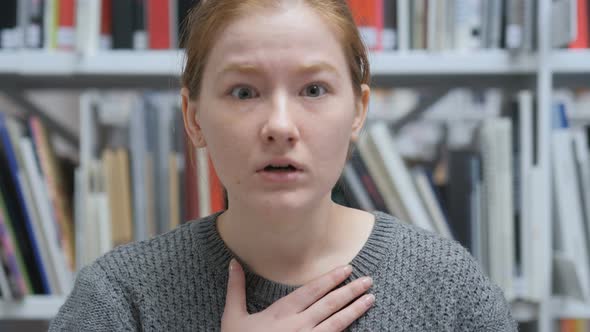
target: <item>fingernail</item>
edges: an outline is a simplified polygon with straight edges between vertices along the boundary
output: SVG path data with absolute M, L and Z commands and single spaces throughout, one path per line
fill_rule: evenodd
M 343 272 L 346 274 L 348 274 L 352 272 L 352 266 L 350 265 L 348 265 L 343 268 Z
M 366 287 L 370 287 L 373 283 L 373 281 L 371 277 L 363 277 L 361 283 L 362 281 L 362 284 Z
M 231 271 L 235 270 L 236 266 L 236 262 L 234 258 L 232 258 L 229 265 L 229 270 Z
M 363 299 L 364 303 L 369 307 L 373 305 L 375 301 L 375 296 L 372 294 L 368 294 L 370 295 L 366 295 Z

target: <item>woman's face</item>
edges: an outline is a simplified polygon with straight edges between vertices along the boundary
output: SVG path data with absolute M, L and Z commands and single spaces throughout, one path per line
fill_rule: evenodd
M 322 18 L 306 5 L 295 5 L 283 10 L 266 10 L 243 17 L 228 25 L 215 42 L 204 69 L 201 92 L 196 100 L 188 100 L 188 91 L 183 88 L 183 99 L 187 129 L 196 146 L 207 146 L 219 178 L 228 191 L 230 202 L 252 207 L 284 211 L 304 208 L 317 204 L 329 194 L 344 165 L 349 143 L 357 137 L 365 119 L 369 92 L 368 86 L 363 86 L 363 98 L 355 96 L 346 59 L 335 32 Z M 270 163 L 278 166 L 294 164 L 298 170 L 264 170 Z

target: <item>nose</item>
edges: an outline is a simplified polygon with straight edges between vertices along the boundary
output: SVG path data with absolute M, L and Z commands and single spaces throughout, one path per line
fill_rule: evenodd
M 261 139 L 268 144 L 280 146 L 291 146 L 299 140 L 299 131 L 293 115 L 295 105 L 290 105 L 289 97 L 283 94 L 275 97 L 268 104 L 269 107 L 265 121 L 261 131 Z

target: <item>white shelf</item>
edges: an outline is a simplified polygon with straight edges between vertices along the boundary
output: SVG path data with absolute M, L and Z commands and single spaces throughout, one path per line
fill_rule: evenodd
M 536 320 L 538 316 L 538 304 L 520 301 L 515 301 L 510 304 L 511 308 L 511 312 L 514 319 L 519 322 L 526 322 Z
M 92 56 L 80 56 L 74 53 L 53 51 L 35 50 L 0 51 L 0 74 L 41 75 L 65 75 L 79 74 L 102 75 L 161 75 L 178 76 L 182 68 L 183 60 L 183 52 L 178 50 L 154 51 L 105 51 Z M 371 67 L 373 75 L 495 75 L 502 74 L 535 73 L 536 58 L 531 55 L 514 56 L 507 52 L 498 50 L 459 53 L 455 52 L 442 52 L 438 53 L 414 51 L 410 52 L 383 52 L 370 54 Z
M 590 303 L 585 303 L 571 299 L 562 298 L 556 297 L 551 300 L 551 306 L 554 317 L 559 318 L 589 319 L 590 319 Z
M 454 51 L 442 52 L 413 51 L 409 52 L 394 52 L 374 53 L 370 55 L 371 71 L 373 75 L 476 75 L 533 74 L 536 70 L 536 56 L 527 54 L 517 55 L 501 50 L 484 50 L 472 52 L 458 52 Z
M 82 56 L 69 52 L 37 50 L 2 50 L 0 54 L 0 75 L 53 76 L 85 75 L 102 76 L 179 76 L 184 60 L 183 52 L 179 50 L 147 51 L 120 50 L 100 52 L 91 56 Z M 514 54 L 501 50 L 484 50 L 472 52 L 431 52 L 423 51 L 370 53 L 371 73 L 376 76 L 401 75 L 405 76 L 438 75 L 501 75 L 532 74 L 536 72 L 537 60 L 535 54 Z M 554 50 L 551 55 L 552 70 L 557 74 L 573 74 L 590 73 L 590 50 Z
M 0 51 L 0 74 L 7 74 L 29 76 L 62 76 L 81 75 L 104 76 L 178 76 L 182 69 L 183 55 L 179 50 L 161 51 L 111 51 L 98 53 L 92 56 L 81 56 L 76 53 L 38 50 L 19 50 L 15 51 Z
M 575 50 L 570 49 L 566 50 L 556 50 L 552 52 L 551 57 L 552 69 L 557 74 L 590 74 L 590 50 L 586 49 Z
M 18 301 L 0 301 L 0 320 L 50 320 L 54 318 L 62 304 L 65 302 L 65 297 L 61 296 L 30 295 L 32 296 L 27 296 L 23 299 Z

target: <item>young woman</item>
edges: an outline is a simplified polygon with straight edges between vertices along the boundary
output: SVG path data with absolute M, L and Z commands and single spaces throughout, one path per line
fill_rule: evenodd
M 487 279 L 471 256 L 458 244 L 406 224 L 383 212 L 365 212 L 338 205 L 331 200 L 331 191 L 343 169 L 351 144 L 358 139 L 366 117 L 369 99 L 369 62 L 345 0 L 206 0 L 191 13 L 186 48 L 187 63 L 182 78 L 182 104 L 186 131 L 197 148 L 207 147 L 216 170 L 228 194 L 228 209 L 197 221 L 191 222 L 150 240 L 119 247 L 80 271 L 73 291 L 53 322 L 50 330 L 118 331 L 123 330 L 166 331 L 340 331 L 344 329 L 383 331 L 513 331 L 517 329 L 500 289 Z

